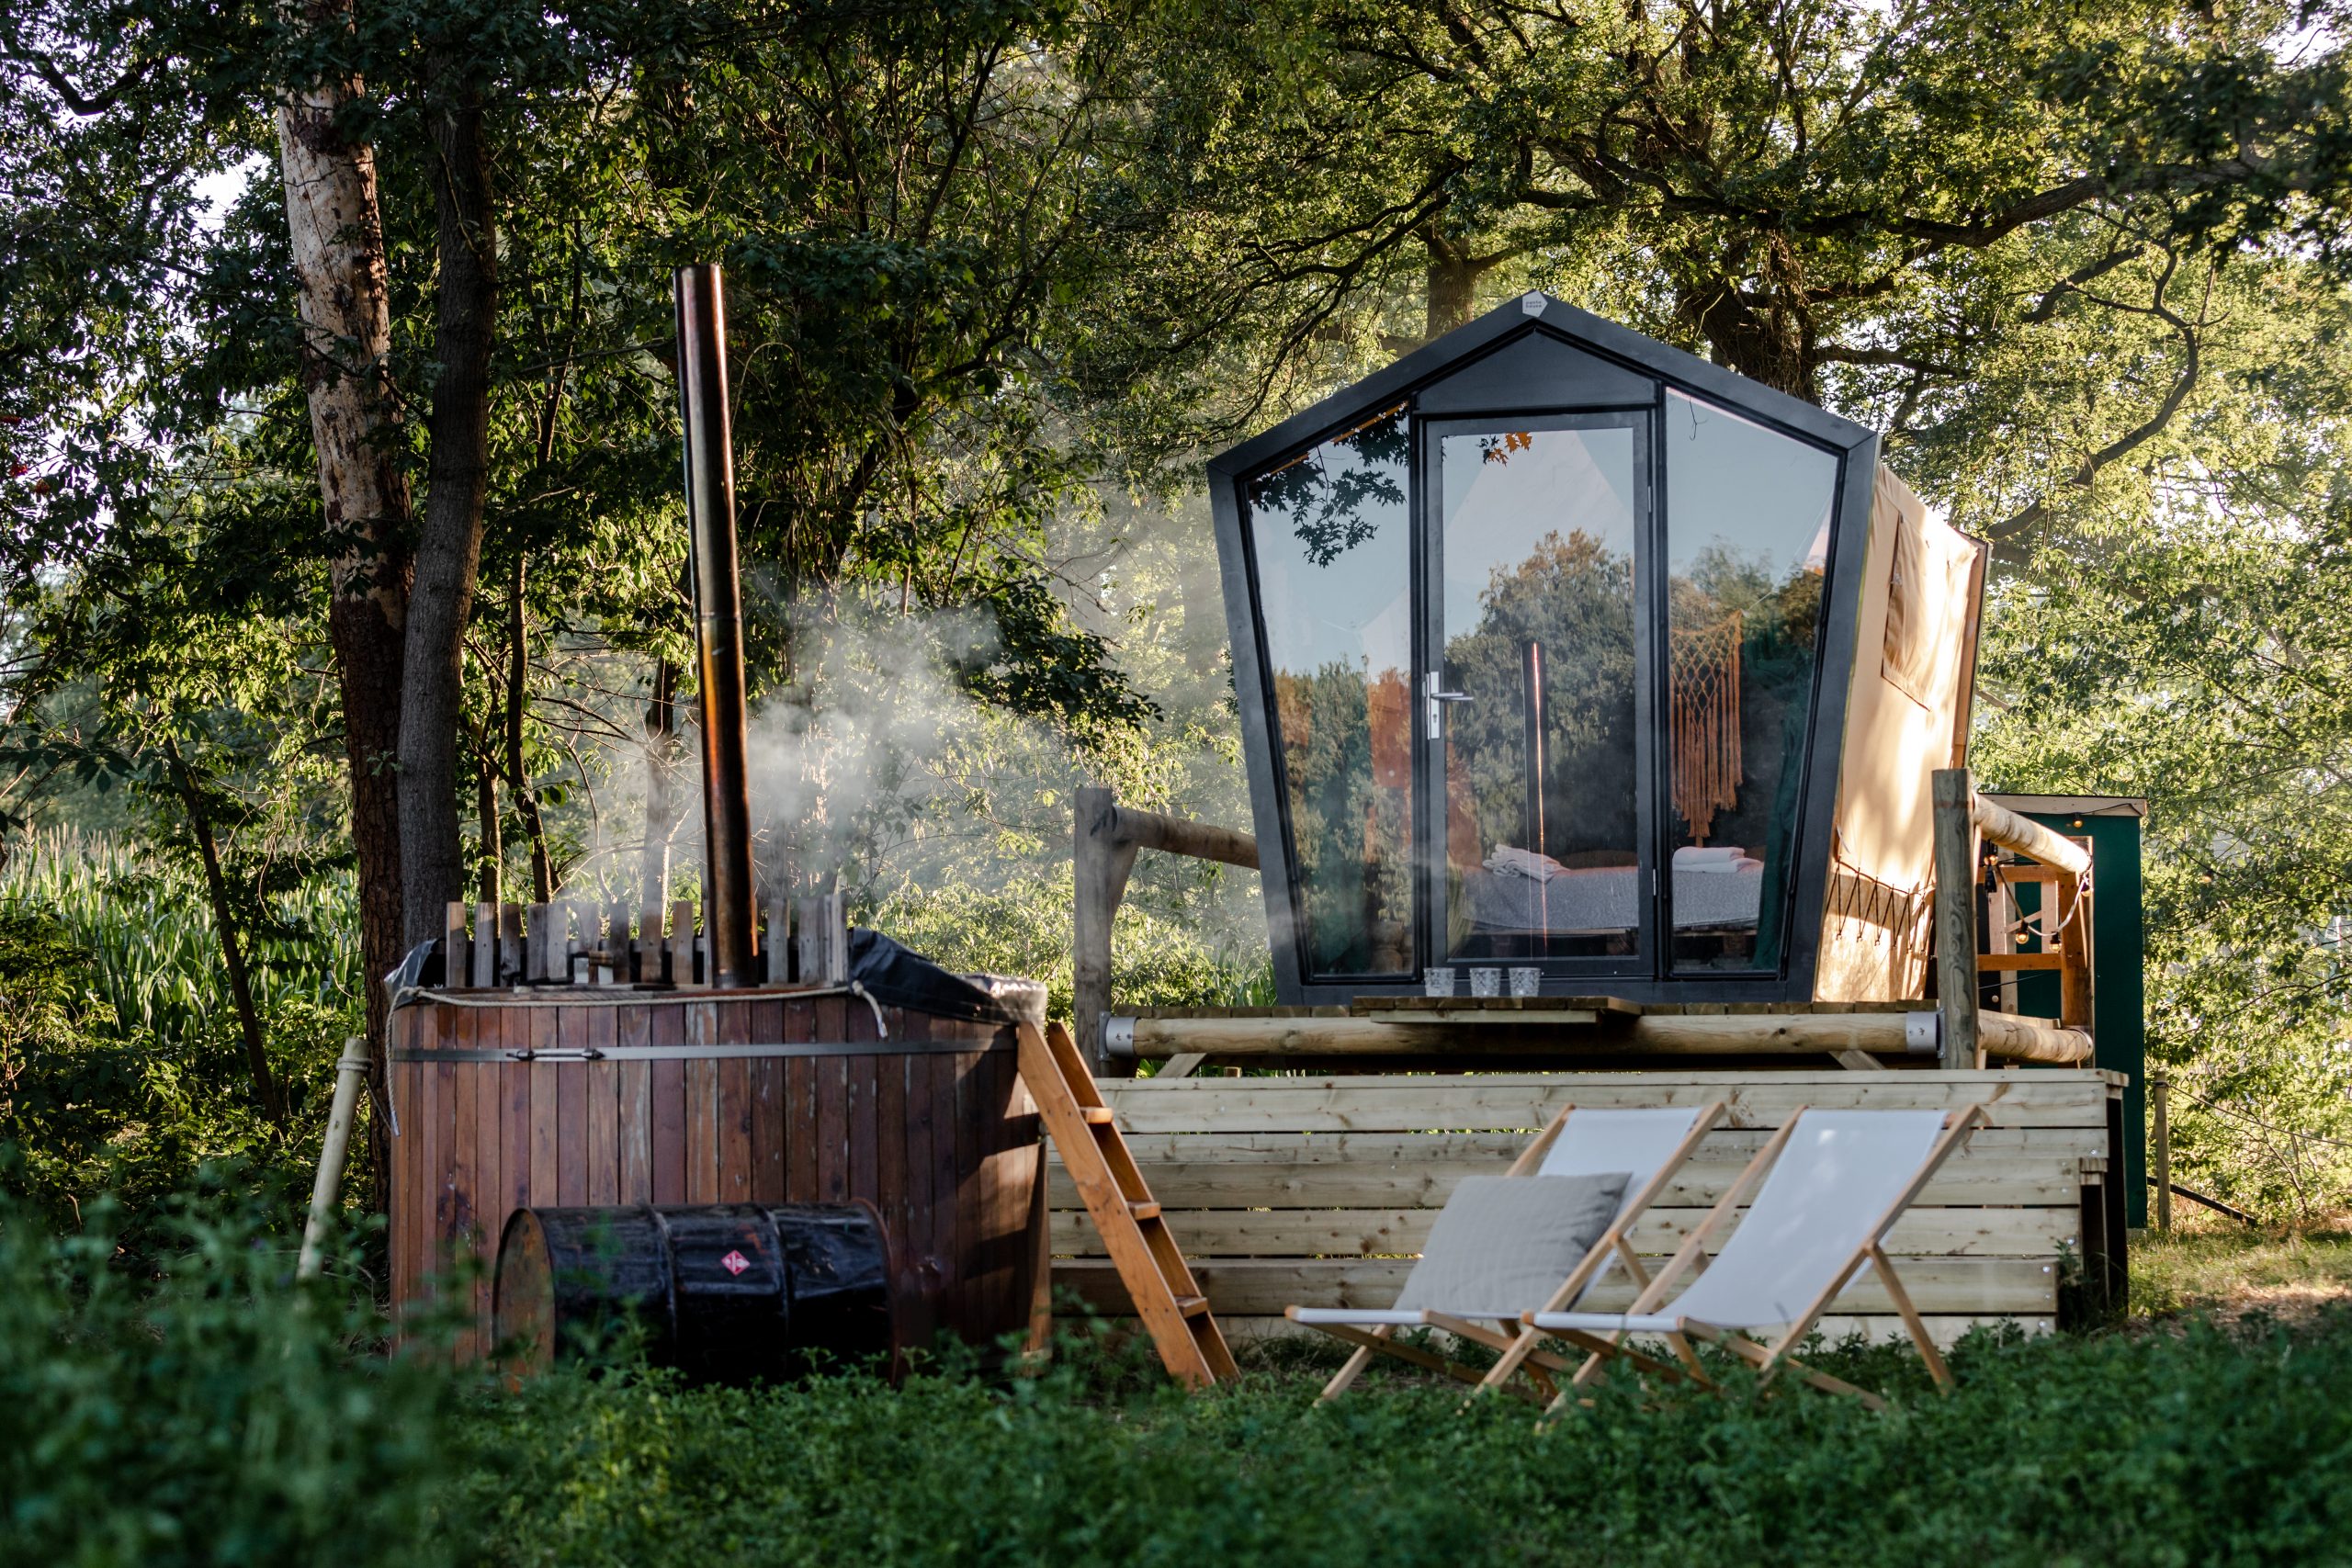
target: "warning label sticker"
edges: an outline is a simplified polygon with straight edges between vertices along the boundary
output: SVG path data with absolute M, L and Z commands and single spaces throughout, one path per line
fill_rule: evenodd
M 719 1259 L 720 1264 L 733 1275 L 739 1276 L 751 1266 L 749 1261 L 740 1250 L 730 1250 Z

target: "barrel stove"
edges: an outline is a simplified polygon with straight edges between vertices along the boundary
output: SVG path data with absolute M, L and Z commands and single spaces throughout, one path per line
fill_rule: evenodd
M 390 1081 L 401 1134 L 393 1140 L 390 1252 L 394 1298 L 409 1312 L 442 1296 L 459 1312 L 458 1358 L 478 1358 L 490 1345 L 492 1268 L 498 1238 L 514 1211 L 536 1208 L 870 1203 L 879 1216 L 896 1259 L 901 1341 L 919 1346 L 941 1330 L 982 1346 L 1029 1327 L 1046 1280 L 1043 1172 L 1036 1115 L 1017 1075 L 1014 1018 L 1042 1010 L 1042 989 L 992 987 L 997 1017 L 956 1017 L 837 989 L 644 990 L 595 987 L 427 990 L 392 1013 Z

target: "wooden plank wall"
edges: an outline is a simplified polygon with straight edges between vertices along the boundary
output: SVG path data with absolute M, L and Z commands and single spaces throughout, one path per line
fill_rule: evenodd
M 1286 1304 L 1389 1306 L 1452 1187 L 1468 1174 L 1498 1173 L 1562 1105 L 1638 1107 L 1729 1101 L 1729 1118 L 1636 1232 L 1644 1254 L 1669 1254 L 1762 1144 L 1797 1108 L 1956 1108 L 1982 1100 L 1992 1116 L 1893 1231 L 1889 1251 L 1936 1335 L 1948 1342 L 1976 1323 L 2008 1318 L 2037 1333 L 2053 1326 L 2067 1257 L 2082 1244 L 2086 1183 L 2098 1184 L 2109 1154 L 2108 1099 L 2121 1090 L 2115 1074 L 2057 1069 L 1973 1072 L 1653 1072 L 1144 1079 L 1100 1085 L 1177 1238 L 1231 1336 L 1288 1331 Z M 1125 1297 L 1068 1176 L 1051 1161 L 1048 1196 L 1053 1278 L 1104 1314 L 1125 1314 Z M 1828 1333 L 1900 1331 L 1884 1292 L 1866 1276 L 1835 1303 Z M 1597 1310 L 1623 1310 L 1632 1295 L 1619 1271 L 1589 1298 Z
M 885 1008 L 886 1039 L 867 1004 L 854 998 L 750 991 L 685 1001 L 581 990 L 574 1004 L 464 1005 L 424 1000 L 393 1013 L 391 1088 L 401 1130 L 391 1147 L 390 1258 L 395 1302 L 413 1306 L 454 1288 L 468 1322 L 455 1348 L 460 1360 L 477 1358 L 489 1343 L 496 1242 L 516 1207 L 866 1201 L 879 1210 L 910 1287 L 902 1332 L 917 1344 L 942 1326 L 983 1345 L 1029 1327 L 1036 1290 L 1039 1148 L 1036 1114 L 1019 1079 L 1012 1031 Z M 810 1042 L 875 1043 L 872 1054 L 645 1060 L 432 1060 L 430 1055 Z M 921 1045 L 969 1041 L 969 1050 L 922 1050 Z

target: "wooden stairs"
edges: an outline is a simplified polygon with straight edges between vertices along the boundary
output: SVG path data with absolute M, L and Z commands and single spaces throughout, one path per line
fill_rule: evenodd
M 1024 1023 L 1019 1030 L 1019 1070 L 1121 1280 L 1170 1374 L 1195 1389 L 1234 1381 L 1239 1374 L 1218 1325 L 1114 1122 L 1068 1032 L 1057 1022 L 1043 1032 Z

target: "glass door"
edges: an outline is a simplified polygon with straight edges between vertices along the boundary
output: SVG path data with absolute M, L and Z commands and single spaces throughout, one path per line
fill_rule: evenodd
M 1432 422 L 1425 427 L 1422 655 L 1416 694 L 1431 963 L 1538 964 L 1552 972 L 1649 976 L 1654 970 L 1655 892 L 1648 667 L 1651 660 L 1649 415 L 1630 413 Z

